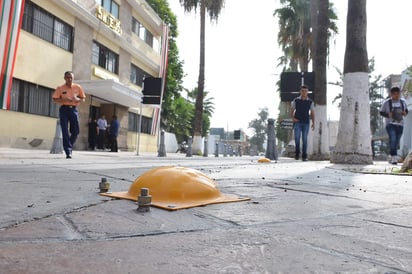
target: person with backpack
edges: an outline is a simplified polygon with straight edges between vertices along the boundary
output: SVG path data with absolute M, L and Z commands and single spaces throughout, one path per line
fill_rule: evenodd
M 389 138 L 389 144 L 390 150 L 389 163 L 396 165 L 400 159 L 398 158 L 397 151 L 403 131 L 404 122 L 403 117 L 407 115 L 408 113 L 407 103 L 401 96 L 399 87 L 392 87 L 390 91 L 390 97 L 385 100 L 381 106 L 380 115 L 385 117 L 385 128 L 388 134 Z

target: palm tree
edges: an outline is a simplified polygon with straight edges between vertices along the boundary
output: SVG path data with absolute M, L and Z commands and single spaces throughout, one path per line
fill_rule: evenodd
M 367 24 L 366 9 L 366 0 L 348 0 L 347 27 L 345 56 L 344 59 L 343 84 L 343 89 L 338 134 L 336 146 L 331 158 L 331 162 L 336 163 L 359 164 L 372 164 L 371 132 L 370 127 L 369 93 L 368 90 L 369 81 L 368 66 L 368 59 L 366 37 Z
M 202 126 L 202 137 L 206 137 L 208 133 L 210 126 L 210 119 L 212 116 L 215 110 L 213 100 L 215 99 L 212 97 L 208 97 L 209 93 L 208 91 L 204 91 L 203 98 L 203 105 Z M 198 88 L 195 88 L 191 91 L 187 91 L 187 96 L 189 101 L 195 104 L 196 100 L 198 96 Z M 194 125 L 195 121 L 193 118 L 193 124 L 192 129 L 194 132 Z
M 329 152 L 327 124 L 326 117 L 326 73 L 327 59 L 329 48 L 329 41 L 332 36 L 338 32 L 336 23 L 337 17 L 334 11 L 333 4 L 329 4 L 329 0 L 280 0 L 283 7 L 275 10 L 274 15 L 278 16 L 280 30 L 278 34 L 278 42 L 281 46 L 284 52 L 284 56 L 280 58 L 280 65 L 285 65 L 284 70 L 289 71 L 298 71 L 298 69 L 305 72 L 308 71 L 308 65 L 311 59 L 313 60 L 313 71 L 315 71 L 316 83 L 316 87 L 309 87 L 316 91 L 315 95 L 316 111 L 317 115 L 315 128 L 317 129 L 314 135 L 312 149 L 310 157 L 316 159 L 329 159 Z M 289 113 L 289 104 L 282 102 L 283 106 L 282 109 Z M 280 112 L 280 116 L 285 115 Z
M 224 5 L 224 0 L 179 0 L 180 4 L 184 7 L 185 12 L 190 12 L 200 7 L 200 59 L 199 66 L 198 89 L 195 106 L 195 117 L 194 132 L 192 150 L 194 154 L 201 154 L 203 146 L 202 141 L 203 100 L 204 96 L 205 65 L 205 26 L 206 10 L 209 15 L 211 21 L 217 21 L 219 15 Z
M 292 71 L 297 71 L 299 66 L 301 71 L 308 71 L 308 66 L 310 59 L 309 55 L 311 36 L 310 25 L 309 0 L 281 0 L 280 2 L 283 6 L 282 8 L 276 9 L 273 15 L 279 17 L 279 23 L 278 42 L 281 46 L 285 56 L 280 58 L 280 65 L 287 67 Z
M 313 70 L 315 73 L 315 87 L 312 87 L 315 92 L 314 102 L 316 106 L 315 111 L 316 118 L 315 121 L 315 128 L 316 130 L 313 135 L 313 141 L 311 146 L 312 150 L 310 154 L 311 159 L 322 160 L 329 159 L 329 151 L 327 119 L 327 101 L 326 97 L 327 89 L 327 67 L 328 45 L 329 38 L 328 31 L 330 25 L 329 0 L 311 0 L 311 12 L 312 40 L 311 47 Z

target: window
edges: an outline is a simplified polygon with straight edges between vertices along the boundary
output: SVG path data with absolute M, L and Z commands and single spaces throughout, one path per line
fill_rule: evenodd
M 44 87 L 31 83 L 17 79 L 13 79 L 11 91 L 11 104 L 10 109 L 14 111 L 40 115 L 54 117 L 58 117 L 58 105 L 53 102 L 52 97 L 54 90 L 49 88 Z
M 133 17 L 132 20 L 132 30 L 138 37 L 144 41 L 152 48 L 154 43 L 153 42 L 154 38 L 153 34 L 144 27 L 137 19 Z
M 144 40 L 144 31 L 145 31 L 144 27 L 138 20 L 133 17 L 132 20 L 132 31 L 139 37 Z M 142 32 L 143 36 L 141 37 L 140 35 Z
M 131 70 L 130 81 L 134 84 L 138 85 L 138 86 L 142 87 L 143 83 L 143 79 L 146 75 L 146 77 L 151 77 L 151 75 L 140 68 L 133 64 L 131 64 Z
M 145 41 L 152 49 L 153 47 L 153 34 L 151 33 L 147 30 L 146 31 Z
M 73 27 L 66 23 L 62 21 L 53 15 L 36 5 L 29 1 L 25 5 L 23 20 L 22 25 L 22 29 L 23 29 L 42 39 L 47 41 L 59 47 L 68 51 L 73 52 Z
M 118 19 L 119 19 L 119 6 L 115 1 L 111 0 L 96 0 L 97 3 L 101 5 L 104 9 L 111 13 L 112 15 Z
M 139 121 L 140 117 L 139 114 L 129 112 L 128 119 L 128 130 L 130 131 L 139 132 Z M 151 132 L 152 120 L 153 119 L 145 116 L 142 116 L 142 122 L 141 133 L 142 133 L 150 134 Z
M 96 42 L 93 42 L 92 53 L 92 63 L 104 68 L 105 69 L 113 73 L 118 74 L 118 68 L 119 58 L 118 54 L 117 54 L 105 47 Z

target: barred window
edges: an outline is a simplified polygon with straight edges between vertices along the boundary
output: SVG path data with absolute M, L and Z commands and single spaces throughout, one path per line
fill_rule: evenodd
M 52 117 L 58 117 L 58 105 L 54 103 L 52 99 L 53 89 L 48 88 L 14 78 L 12 83 L 11 92 L 11 104 L 10 109 L 14 111 L 40 115 Z
M 94 41 L 93 43 L 92 50 L 92 62 L 97 65 L 113 73 L 118 74 L 119 55 L 102 45 Z
M 138 132 L 139 130 L 139 121 L 140 117 L 139 114 L 129 112 L 128 119 L 128 130 L 131 131 Z M 152 118 L 146 117 L 147 116 L 142 116 L 142 122 L 141 133 L 151 134 L 152 121 Z
M 152 76 L 148 73 L 144 71 L 144 70 L 133 64 L 131 64 L 131 70 L 130 81 L 134 84 L 138 85 L 138 86 L 142 87 L 143 83 L 143 79 L 146 75 L 146 77 L 150 77 Z
M 154 38 L 153 34 L 148 30 L 144 27 L 144 25 L 140 23 L 137 19 L 133 17 L 132 20 L 132 31 L 141 39 L 152 48 L 153 48 L 154 42 L 153 43 Z
M 26 30 L 34 35 L 59 47 L 68 51 L 73 52 L 73 27 L 59 19 L 45 10 L 30 1 L 28 1 L 25 5 L 22 25 L 22 29 Z

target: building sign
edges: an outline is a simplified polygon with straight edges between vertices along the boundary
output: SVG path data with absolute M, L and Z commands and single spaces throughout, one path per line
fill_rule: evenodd
M 110 28 L 114 31 L 120 34 L 122 33 L 121 24 L 120 20 L 115 17 L 101 6 L 97 6 L 96 13 L 96 17 L 100 20 Z

